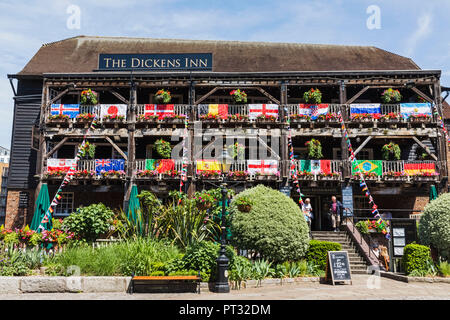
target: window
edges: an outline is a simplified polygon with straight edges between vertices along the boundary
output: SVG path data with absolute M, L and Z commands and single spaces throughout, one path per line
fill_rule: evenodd
M 64 192 L 60 193 L 61 197 L 60 201 L 56 207 L 55 212 L 55 216 L 67 216 L 73 212 L 73 207 L 74 193 L 72 192 Z

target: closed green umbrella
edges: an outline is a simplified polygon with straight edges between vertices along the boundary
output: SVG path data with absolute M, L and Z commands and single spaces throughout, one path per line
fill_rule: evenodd
M 431 185 L 430 190 L 429 200 L 431 201 L 437 198 L 438 197 L 436 187 L 435 185 Z
M 138 190 L 136 185 L 133 185 L 131 190 L 127 213 L 127 217 L 129 221 L 132 221 L 137 228 L 141 235 L 143 231 L 142 214 L 140 206 L 139 199 L 137 198 L 138 194 Z
M 41 222 L 46 212 L 50 206 L 49 194 L 47 184 L 43 183 L 41 187 L 40 191 L 35 204 L 35 210 L 33 216 L 33 217 L 30 228 L 33 230 L 39 231 L 38 229 Z M 50 218 L 48 223 L 44 224 L 44 228 L 47 230 L 51 230 L 52 228 L 52 222 Z

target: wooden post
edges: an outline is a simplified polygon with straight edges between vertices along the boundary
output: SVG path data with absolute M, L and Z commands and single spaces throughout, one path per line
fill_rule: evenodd
M 280 156 L 281 160 L 280 167 L 281 168 L 280 173 L 281 177 L 287 177 L 285 181 L 284 186 L 288 186 L 290 177 L 289 176 L 289 166 L 288 161 L 289 161 L 288 138 L 288 133 L 282 127 L 282 131 L 280 134 L 281 143 L 280 144 Z M 279 114 L 281 122 L 287 114 L 286 114 L 284 109 L 288 103 L 287 84 L 283 81 L 281 84 L 281 93 L 280 98 L 281 106 Z
M 343 177 L 348 177 L 350 174 L 348 166 L 348 160 L 349 156 L 348 147 L 347 143 L 343 134 L 342 133 L 341 142 L 341 159 L 343 162 Z M 344 122 L 348 121 L 346 105 L 343 105 L 347 102 L 347 98 L 346 87 L 345 83 L 342 79 L 339 84 L 339 95 L 341 107 L 341 114 Z
M 128 154 L 127 169 L 127 178 L 128 176 L 126 187 L 124 199 L 124 211 L 128 206 L 129 200 L 132 186 L 134 182 L 133 174 L 134 170 L 135 158 L 135 126 L 136 116 L 137 94 L 136 87 L 133 79 L 131 79 L 130 98 L 130 104 L 128 110 L 128 117 L 129 121 L 128 130 L 128 141 L 127 150 Z
M 443 176 L 448 176 L 447 158 L 448 144 L 443 130 L 438 123 L 437 128 L 437 151 L 438 157 L 442 165 L 441 164 L 440 174 Z M 443 114 L 441 94 L 441 88 L 440 81 L 438 78 L 435 83 L 433 88 L 434 98 L 434 102 L 436 106 L 438 114 L 443 118 Z M 445 191 L 448 187 L 448 178 L 445 182 Z

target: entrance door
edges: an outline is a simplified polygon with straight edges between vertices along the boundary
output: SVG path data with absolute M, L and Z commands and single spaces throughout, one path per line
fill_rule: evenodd
M 331 230 L 331 223 L 328 217 L 329 205 L 330 197 L 322 195 L 320 196 L 310 196 L 314 217 L 312 221 L 311 228 L 314 231 L 324 231 Z

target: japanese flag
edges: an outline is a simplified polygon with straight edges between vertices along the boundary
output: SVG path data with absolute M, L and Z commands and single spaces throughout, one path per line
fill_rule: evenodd
M 126 119 L 127 111 L 127 105 L 125 104 L 102 104 L 100 105 L 101 109 L 101 113 L 100 113 L 102 118 L 107 115 L 111 115 L 124 116 Z

